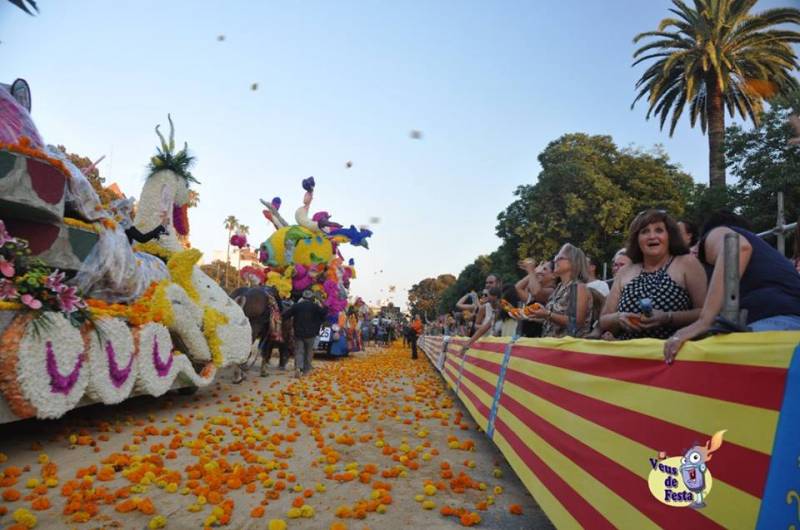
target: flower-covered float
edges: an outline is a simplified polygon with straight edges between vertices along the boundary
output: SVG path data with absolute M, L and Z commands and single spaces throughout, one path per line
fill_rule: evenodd
M 176 152 L 171 118 L 169 140 L 155 127 L 162 143 L 152 161 L 133 219 L 131 200 L 120 200 L 108 205 L 102 204 L 83 173 L 61 152 L 44 144 L 25 107 L 0 86 L 0 216 L 0 391 L 5 403 L 0 403 L 2 420 L 31 417 L 57 418 L 84 401 L 117 404 L 136 392 L 159 396 L 176 385 L 209 385 L 220 367 L 242 361 L 250 351 L 250 326 L 240 307 L 197 266 L 202 253 L 184 246 L 177 236 L 188 236 L 187 206 L 190 184 L 196 181 L 188 170 L 192 160 L 186 147 Z
M 304 290 L 310 289 L 328 310 L 328 318 L 333 337 L 326 338 L 324 342 L 338 339 L 339 332 L 345 329 L 338 323 L 347 307 L 348 291 L 351 279 L 355 278 L 354 259 L 346 262 L 339 249 L 340 245 L 347 243 L 368 248 L 367 240 L 373 233 L 365 227 L 357 228 L 352 225 L 347 229 L 332 221 L 329 213 L 323 211 L 310 215 L 309 211 L 316 184 L 313 176 L 301 181 L 305 192 L 302 205 L 295 211 L 295 223 L 290 225 L 279 212 L 282 201 L 279 197 L 273 198 L 271 202 L 261 201 L 265 208 L 262 213 L 276 229 L 259 247 L 259 260 L 263 268 L 248 266 L 239 273 L 251 285 L 265 285 L 273 288 L 282 299 L 298 298 Z M 241 246 L 247 241 L 238 233 L 231 238 L 231 245 Z

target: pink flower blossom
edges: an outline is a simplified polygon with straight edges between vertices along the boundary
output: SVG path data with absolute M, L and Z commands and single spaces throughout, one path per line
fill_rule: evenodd
M 5 227 L 4 221 L 0 220 L 0 247 L 4 245 L 5 243 L 10 242 L 14 242 L 15 240 L 8 232 Z
M 0 279 L 0 300 L 8 300 L 15 299 L 18 295 L 16 287 L 14 283 L 6 279 Z
M 40 309 L 42 306 L 42 302 L 35 299 L 31 294 L 25 294 L 20 297 L 21 302 L 30 308 L 36 310 Z
M 60 310 L 68 315 L 78 309 L 85 307 L 84 303 L 76 293 L 76 287 L 69 287 L 62 285 L 60 290 L 57 293 L 57 298 Z
M 0 256 L 0 272 L 4 276 L 9 278 L 13 277 L 15 273 L 14 262 L 6 260 L 3 256 Z
M 62 282 L 63 282 L 66 273 L 56 270 L 48 276 L 45 282 L 45 287 L 57 293 L 61 291 L 64 287 Z

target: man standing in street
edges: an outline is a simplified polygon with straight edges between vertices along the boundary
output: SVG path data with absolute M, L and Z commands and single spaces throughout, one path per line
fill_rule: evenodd
M 315 341 L 319 334 L 321 325 L 327 314 L 327 310 L 313 301 L 313 294 L 311 290 L 304 290 L 301 299 L 282 314 L 283 318 L 293 318 L 293 326 L 295 342 L 295 377 L 299 378 L 303 375 L 310 373 L 312 366 L 313 350 Z
M 410 326 L 409 331 L 409 335 L 408 339 L 410 343 L 411 347 L 412 355 L 412 359 L 418 359 L 417 348 L 417 340 L 423 329 L 423 326 L 421 321 L 419 315 L 416 315 Z

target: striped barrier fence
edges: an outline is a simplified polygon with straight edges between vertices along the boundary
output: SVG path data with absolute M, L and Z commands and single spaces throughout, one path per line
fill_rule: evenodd
M 686 344 L 673 366 L 663 364 L 663 342 L 650 339 L 621 342 L 590 341 L 573 339 L 484 338 L 462 355 L 463 338 L 422 342 L 431 362 L 438 358 L 440 345 L 446 354 L 440 374 L 505 457 L 554 524 L 560 528 L 788 528 L 800 526 L 800 332 L 771 332 L 720 336 Z M 723 443 L 708 462 L 712 487 L 702 509 L 680 508 L 681 503 L 656 498 L 648 480 L 664 456 L 679 457 L 696 444 L 703 446 L 716 432 L 725 430 Z

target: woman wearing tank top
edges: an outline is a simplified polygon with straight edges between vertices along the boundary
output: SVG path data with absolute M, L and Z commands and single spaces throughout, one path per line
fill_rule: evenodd
M 664 349 L 665 361 L 671 363 L 684 343 L 707 332 L 713 324 L 722 307 L 724 294 L 723 278 L 725 271 L 723 255 L 725 234 L 739 233 L 740 309 L 747 310 L 747 324 L 752 331 L 800 330 L 800 278 L 790 261 L 752 232 L 744 219 L 729 212 L 717 212 L 711 217 L 702 230 L 703 234 L 699 246 L 699 259 L 712 269 L 711 282 L 702 312 L 697 320 L 674 334 L 667 342 Z
M 698 318 L 706 292 L 706 275 L 698 260 L 689 254 L 675 220 L 664 211 L 651 209 L 641 212 L 631 223 L 626 253 L 633 262 L 619 271 L 602 311 L 600 321 L 601 330 L 613 333 L 617 338 L 626 339 L 647 337 L 666 338 L 677 329 L 694 321 Z M 646 316 L 641 305 L 642 299 L 649 299 L 652 303 L 652 315 Z

